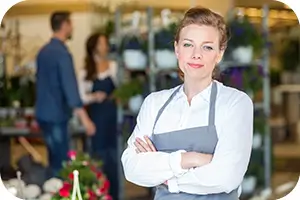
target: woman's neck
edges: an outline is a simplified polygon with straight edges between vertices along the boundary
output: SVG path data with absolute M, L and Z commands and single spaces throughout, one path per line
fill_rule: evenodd
M 105 72 L 109 67 L 109 60 L 105 59 L 102 59 L 96 62 L 96 64 L 98 73 Z
M 194 99 L 192 98 L 201 92 L 205 89 L 211 84 L 213 80 L 210 78 L 208 79 L 206 79 L 195 82 L 195 80 L 185 79 L 184 82 L 184 93 L 186 94 L 189 104 L 191 104 L 191 100 Z

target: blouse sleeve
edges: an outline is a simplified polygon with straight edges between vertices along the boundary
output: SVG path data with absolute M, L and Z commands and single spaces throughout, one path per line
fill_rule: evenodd
M 145 99 L 137 118 L 137 124 L 132 134 L 128 140 L 128 146 L 124 152 L 121 158 L 124 170 L 125 178 L 129 181 L 138 185 L 146 187 L 153 187 L 163 183 L 168 180 L 174 177 L 180 176 L 188 170 L 186 170 L 181 168 L 181 151 L 177 151 L 172 153 L 156 152 L 136 153 L 136 148 L 134 144 L 137 137 L 143 139 L 144 136 L 152 136 L 152 130 L 155 118 L 155 110 L 157 110 L 155 106 L 159 106 L 155 100 L 160 97 L 152 93 Z
M 78 83 L 79 93 L 82 100 L 84 104 L 88 104 L 91 103 L 91 96 L 89 94 L 91 93 L 92 89 L 92 82 L 90 81 L 85 80 L 85 74 L 86 74 L 84 70 L 80 70 L 78 74 Z

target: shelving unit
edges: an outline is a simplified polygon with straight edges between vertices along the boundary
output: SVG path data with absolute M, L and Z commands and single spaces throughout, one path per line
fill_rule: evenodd
M 255 103 L 255 110 L 262 111 L 263 115 L 266 119 L 266 123 L 264 125 L 264 131 L 263 148 L 262 146 L 263 154 L 263 164 L 264 176 L 263 180 L 264 184 L 262 188 L 258 189 L 265 189 L 271 187 L 271 173 L 272 175 L 271 158 L 272 152 L 270 130 L 269 124 L 267 123 L 270 116 L 270 82 L 268 74 L 269 74 L 269 52 L 267 42 L 268 44 L 268 20 L 269 10 L 268 5 L 264 5 L 263 9 L 262 28 L 265 42 L 265 46 L 263 52 L 262 59 L 258 61 L 254 61 L 250 64 L 261 65 L 263 68 L 264 74 L 267 74 L 263 78 L 263 101 Z M 146 13 L 147 17 L 148 45 L 147 53 L 148 59 L 148 67 L 144 71 L 149 81 L 149 92 L 153 92 L 157 90 L 157 84 L 156 79 L 159 74 L 168 74 L 172 73 L 177 72 L 177 66 L 174 66 L 174 69 L 168 69 L 166 70 L 157 68 L 154 59 L 155 47 L 153 22 L 154 12 L 152 8 L 147 8 Z M 121 29 L 122 31 L 121 22 L 121 11 L 117 10 L 115 13 L 115 29 L 116 31 L 117 45 L 119 49 L 121 42 L 122 38 Z M 220 67 L 221 71 L 224 71 L 229 68 L 242 65 L 235 62 L 221 62 Z M 122 79 L 122 75 L 125 69 L 124 68 L 122 60 L 120 56 L 117 57 L 120 68 L 120 79 Z M 125 113 L 129 114 L 128 111 L 124 111 L 120 107 L 119 124 L 123 124 L 123 114 Z M 121 151 L 124 148 L 121 144 Z M 120 143 L 124 145 L 124 140 Z M 122 177 L 123 178 L 122 172 L 120 173 Z M 123 194 L 123 191 L 120 193 Z

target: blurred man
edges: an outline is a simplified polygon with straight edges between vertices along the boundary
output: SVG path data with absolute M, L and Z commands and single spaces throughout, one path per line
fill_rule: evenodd
M 57 176 L 62 166 L 62 162 L 67 159 L 67 153 L 69 149 L 68 127 L 68 123 L 73 111 L 78 115 L 88 135 L 93 135 L 95 132 L 95 127 L 83 107 L 79 94 L 72 57 L 65 44 L 66 41 L 72 37 L 72 24 L 69 12 L 56 12 L 52 14 L 50 19 L 53 36 L 49 42 L 38 52 L 37 59 L 36 89 L 37 94 L 36 99 L 36 117 L 44 136 L 48 151 L 49 165 L 52 172 L 52 176 Z

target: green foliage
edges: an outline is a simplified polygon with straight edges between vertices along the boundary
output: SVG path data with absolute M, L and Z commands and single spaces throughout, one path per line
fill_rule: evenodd
M 174 37 L 176 33 L 177 24 L 175 23 L 171 23 L 169 26 L 165 27 L 164 27 L 155 34 L 155 49 L 159 50 L 170 49 L 168 50 L 173 50 L 174 48 Z
M 120 52 L 118 53 L 122 53 L 126 50 L 140 50 L 144 52 L 145 54 L 147 51 L 148 46 L 148 42 L 146 36 L 147 35 L 141 35 L 133 34 L 131 35 L 125 35 L 122 39 L 120 48 Z
M 255 26 L 251 23 L 247 17 L 240 18 L 236 17 L 228 22 L 228 28 L 230 39 L 228 43 L 228 47 L 232 49 L 241 46 L 249 46 L 249 45 L 253 46 L 254 51 L 256 52 L 260 52 L 263 46 L 263 39 L 262 35 Z
M 300 42 L 299 44 L 299 39 L 293 39 L 295 38 L 286 40 L 283 46 L 283 49 L 281 53 L 280 58 L 283 71 L 284 70 L 293 72 L 294 71 L 298 68 L 299 68 L 299 54 L 300 56 L 299 48 Z
M 143 82 L 139 79 L 135 78 L 137 79 L 133 79 L 121 85 L 115 90 L 114 95 L 119 101 L 122 105 L 126 104 L 129 100 L 132 97 L 136 95 L 142 94 L 143 90 Z
M 98 161 L 91 159 L 89 155 L 81 153 L 78 154 L 74 151 L 70 151 L 69 156 L 70 160 L 63 163 L 63 168 L 60 173 L 61 178 L 63 179 L 64 183 L 63 187 L 55 194 L 53 196 L 51 200 L 71 200 L 71 196 L 73 188 L 73 179 L 74 181 L 73 171 L 76 170 L 79 172 L 79 182 L 81 194 L 84 200 L 111 200 L 111 198 L 108 194 L 109 187 L 109 183 L 105 176 L 101 170 L 102 163 Z

